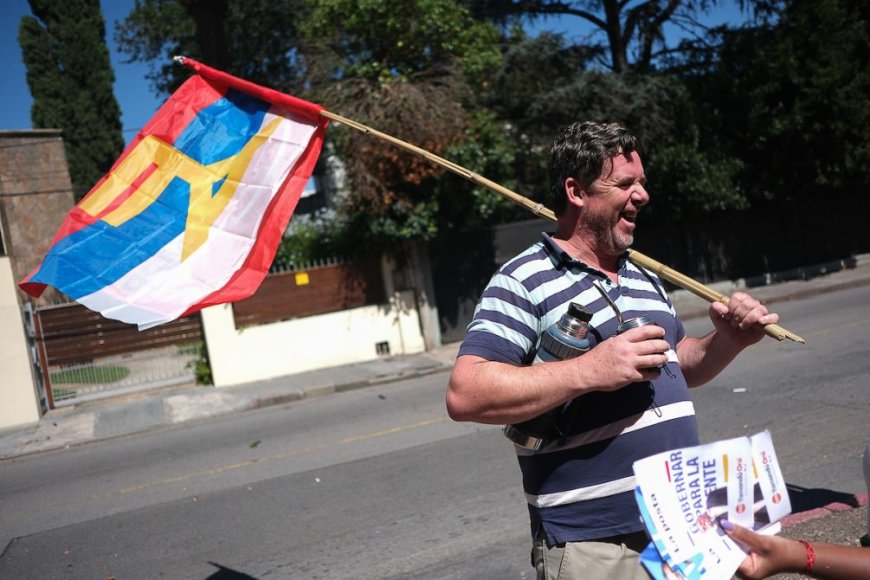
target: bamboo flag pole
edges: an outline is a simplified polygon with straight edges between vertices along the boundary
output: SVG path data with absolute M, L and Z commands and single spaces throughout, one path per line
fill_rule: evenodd
M 448 169 L 475 183 L 482 185 L 522 205 L 537 215 L 543 216 L 555 221 L 555 216 L 552 211 L 541 204 L 537 203 L 467 169 L 421 148 L 347 118 L 325 110 L 321 110 L 320 115 L 353 128 L 363 133 L 372 135 L 380 139 L 412 152 Z
M 634 250 L 629 250 L 629 259 L 635 263 L 654 272 L 661 277 L 670 281 L 700 297 L 710 302 L 720 302 L 727 305 L 730 299 L 725 295 L 643 254 Z M 780 341 L 787 339 L 800 343 L 806 343 L 804 338 L 776 324 L 769 324 L 762 327 L 767 335 Z
M 523 206 L 536 215 L 556 221 L 555 214 L 549 209 L 463 167 L 423 149 L 352 120 L 326 110 L 320 110 L 322 116 L 383 140 L 423 157 L 475 183 L 486 187 Z M 685 275 L 680 273 L 637 251 L 630 248 L 628 258 L 634 263 L 655 272 L 659 276 L 710 302 L 716 301 L 727 305 L 729 301 L 727 296 Z M 776 324 L 763 325 L 763 329 L 767 335 L 780 341 L 787 339 L 800 343 L 807 342 L 802 337 Z

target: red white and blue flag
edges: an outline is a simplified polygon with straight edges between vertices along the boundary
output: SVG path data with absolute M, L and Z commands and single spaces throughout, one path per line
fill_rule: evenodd
M 253 294 L 267 273 L 287 225 L 318 158 L 328 120 L 320 115 L 322 107 L 217 71 L 187 58 L 183 62 L 196 71 L 165 103 L 120 156 L 110 171 L 66 217 L 41 265 L 19 284 L 22 290 L 38 297 L 49 284 L 103 316 L 138 325 L 142 329 L 164 323 L 211 305 L 240 300 Z

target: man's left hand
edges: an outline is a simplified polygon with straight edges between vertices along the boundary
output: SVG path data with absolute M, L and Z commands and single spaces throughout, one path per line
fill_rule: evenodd
M 710 307 L 709 314 L 714 326 L 721 337 L 739 348 L 744 348 L 760 341 L 764 337 L 763 325 L 774 324 L 780 320 L 777 313 L 769 313 L 766 307 L 756 299 L 746 293 L 736 292 L 730 297 L 728 305 L 717 302 L 713 302 Z

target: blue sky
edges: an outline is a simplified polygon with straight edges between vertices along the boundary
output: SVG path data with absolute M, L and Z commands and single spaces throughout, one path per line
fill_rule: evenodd
M 17 39 L 19 24 L 23 15 L 31 15 L 30 8 L 26 0 L 4 0 L 0 6 L 0 76 L 4 81 L 0 111 L 0 130 L 21 129 L 31 129 L 30 108 L 32 100 L 26 81 L 26 73 Z M 147 67 L 142 64 L 123 64 L 121 55 L 117 52 L 113 38 L 115 22 L 123 19 L 133 6 L 133 0 L 101 0 L 107 31 L 106 37 L 116 78 L 114 91 L 122 110 L 122 123 L 125 140 L 129 141 L 158 108 L 162 101 L 153 95 L 146 79 Z
M 0 5 L 0 77 L 4 79 L 0 112 L 0 130 L 27 129 L 32 127 L 30 116 L 31 97 L 26 83 L 25 69 L 17 39 L 19 24 L 22 16 L 31 14 L 27 0 L 4 0 Z M 133 7 L 133 0 L 101 0 L 107 31 L 106 37 L 116 78 L 114 90 L 122 111 L 122 122 L 125 140 L 129 142 L 163 102 L 152 93 L 146 79 L 147 67 L 142 64 L 124 64 L 115 46 L 114 37 L 115 23 L 123 19 Z M 736 7 L 736 1 L 726 1 L 706 18 L 709 23 L 738 22 L 744 19 Z M 576 28 L 581 22 L 575 18 L 564 21 L 549 20 L 539 24 L 539 28 L 544 28 L 566 33 L 568 37 L 577 36 L 581 31 Z

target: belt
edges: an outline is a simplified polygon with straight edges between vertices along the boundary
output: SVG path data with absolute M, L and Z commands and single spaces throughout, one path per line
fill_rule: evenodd
M 585 542 L 606 543 L 616 545 L 625 545 L 635 551 L 639 552 L 644 551 L 650 540 L 644 531 L 630 533 L 601 538 L 596 538 L 585 540 L 579 542 Z M 544 541 L 545 545 L 547 544 L 546 535 L 542 527 L 535 535 L 535 541 Z
M 639 552 L 643 551 L 649 542 L 649 539 L 644 531 L 631 533 L 602 538 L 598 538 L 589 540 L 587 541 L 621 545 L 623 544 L 632 549 Z

